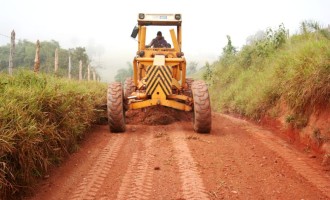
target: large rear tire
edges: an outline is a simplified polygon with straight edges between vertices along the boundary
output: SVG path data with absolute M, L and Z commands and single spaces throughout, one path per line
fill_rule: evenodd
M 204 81 L 198 80 L 200 81 L 194 81 L 191 88 L 192 90 L 194 106 L 193 109 L 194 114 L 193 115 L 193 126 L 195 131 L 199 133 L 210 133 L 211 129 L 212 120 L 211 115 L 211 110 L 209 94 L 207 86 Z
M 126 128 L 125 123 L 124 102 L 124 96 L 123 91 L 122 84 L 118 82 L 114 82 L 114 83 L 109 84 L 107 94 L 107 111 L 109 127 L 111 132 L 113 133 L 117 133 L 124 132 Z
M 135 92 L 135 86 L 132 78 L 130 77 L 125 80 L 124 87 L 124 107 L 126 111 L 129 109 L 129 103 L 128 105 L 129 100 L 128 97 L 131 96 L 132 93 Z

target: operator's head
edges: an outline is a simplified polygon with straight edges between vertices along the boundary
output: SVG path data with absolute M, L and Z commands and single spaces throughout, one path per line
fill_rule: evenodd
M 157 33 L 157 39 L 161 39 L 162 37 L 162 33 L 163 32 L 159 31 Z

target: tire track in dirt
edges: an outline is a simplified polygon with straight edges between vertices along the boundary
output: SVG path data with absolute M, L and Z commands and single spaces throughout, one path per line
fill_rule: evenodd
M 123 143 L 125 136 L 123 135 L 117 135 L 110 138 L 110 140 L 103 150 L 101 152 L 95 164 L 89 171 L 87 175 L 82 182 L 73 193 L 73 196 L 69 199 L 75 200 L 90 199 L 94 199 L 99 189 L 102 185 L 114 161 L 118 155 L 120 149 Z
M 186 141 L 186 135 L 183 133 L 178 131 L 175 138 L 171 138 L 174 149 L 176 153 L 176 159 L 179 169 L 182 185 L 183 199 L 196 200 L 209 199 L 207 192 L 203 184 L 203 181 L 201 177 L 197 168 L 197 164 L 194 160 L 192 156 L 189 148 Z
M 272 137 L 274 136 L 268 135 L 266 135 L 260 132 L 260 130 L 251 129 L 247 129 L 248 131 L 252 131 L 256 134 L 255 137 L 258 137 L 260 141 L 264 144 L 270 149 L 276 152 L 287 161 L 287 162 L 293 169 L 310 182 L 314 185 L 329 198 L 330 198 L 330 178 L 326 175 L 325 174 L 321 175 L 315 170 L 308 166 L 304 160 L 304 159 L 299 158 L 300 156 L 296 153 L 276 142 L 276 139 Z
M 153 158 L 151 154 L 152 134 L 149 134 L 145 140 L 143 145 L 145 149 L 139 152 L 134 152 L 130 161 L 117 194 L 117 199 L 120 200 L 135 199 L 133 200 L 140 199 L 149 199 L 152 192 L 152 180 L 154 168 L 153 170 L 152 166 Z
M 330 177 L 326 174 L 321 174 L 315 169 L 307 165 L 307 161 L 303 158 L 304 156 L 288 148 L 284 141 L 280 140 L 269 131 L 260 128 L 245 121 L 228 116 L 222 115 L 223 117 L 227 118 L 236 123 L 240 125 L 249 132 L 266 146 L 273 151 L 286 160 L 287 163 L 299 174 L 314 185 L 323 193 L 330 199 Z

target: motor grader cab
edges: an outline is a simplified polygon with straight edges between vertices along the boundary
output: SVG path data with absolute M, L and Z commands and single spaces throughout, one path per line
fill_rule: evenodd
M 203 133 L 209 133 L 211 129 L 211 110 L 208 89 L 206 84 L 202 81 L 195 81 L 186 78 L 186 61 L 182 49 L 182 18 L 181 14 L 151 14 L 139 13 L 137 26 L 134 27 L 131 37 L 135 38 L 138 37 L 138 49 L 133 61 L 133 77 L 126 79 L 124 86 L 118 82 L 111 83 L 108 88 L 107 95 L 107 108 L 109 128 L 111 132 L 125 132 L 125 111 L 145 108 L 153 106 L 164 106 L 188 112 L 193 111 L 193 127 L 196 132 Z M 155 26 L 176 27 L 169 30 L 173 46 L 170 48 L 146 48 L 146 34 L 149 27 Z

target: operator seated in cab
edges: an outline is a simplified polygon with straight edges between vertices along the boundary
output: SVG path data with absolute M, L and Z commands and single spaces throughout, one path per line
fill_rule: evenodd
M 160 31 L 157 32 L 157 37 L 152 40 L 149 45 L 146 45 L 146 48 L 151 48 L 149 47 L 158 48 L 171 48 L 171 45 L 168 43 L 167 42 L 162 35 L 162 32 Z

